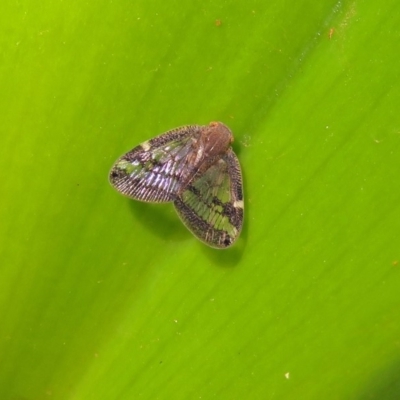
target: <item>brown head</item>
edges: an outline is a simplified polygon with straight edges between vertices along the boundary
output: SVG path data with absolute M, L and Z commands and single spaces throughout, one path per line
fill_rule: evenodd
M 209 156 L 214 156 L 225 153 L 230 146 L 234 139 L 231 131 L 227 126 L 220 122 L 211 122 L 205 129 L 203 136 L 204 152 Z

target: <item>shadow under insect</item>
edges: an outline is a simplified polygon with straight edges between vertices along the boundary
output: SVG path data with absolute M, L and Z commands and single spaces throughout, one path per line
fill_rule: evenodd
M 172 203 L 158 204 L 137 202 L 127 199 L 131 211 L 134 217 L 143 226 L 139 229 L 146 229 L 154 235 L 167 242 L 175 242 L 177 243 L 189 240 L 195 241 L 195 237 L 186 229 L 176 212 Z M 231 248 L 223 250 L 209 247 L 205 243 L 197 242 L 203 253 L 212 263 L 218 266 L 227 268 L 234 267 L 239 263 L 242 257 L 244 250 L 246 244 L 244 240 L 240 240 Z
M 193 237 L 184 226 L 177 215 L 172 203 L 160 204 L 144 203 L 127 199 L 130 209 L 135 218 L 143 225 L 143 229 L 146 229 L 156 236 L 167 241 L 182 241 L 189 240 Z
M 208 247 L 201 244 L 203 252 L 206 256 L 211 262 L 219 267 L 232 268 L 236 266 L 240 261 L 244 252 L 245 245 L 244 241 L 238 241 L 233 247 L 223 250 L 215 248 Z

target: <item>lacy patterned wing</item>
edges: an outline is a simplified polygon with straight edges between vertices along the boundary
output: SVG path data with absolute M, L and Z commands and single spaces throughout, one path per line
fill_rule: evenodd
M 226 248 L 233 244 L 239 235 L 242 227 L 243 219 L 243 196 L 241 172 L 239 162 L 233 151 L 229 149 L 225 154 L 203 173 L 198 173 L 191 182 L 183 191 L 174 202 L 175 207 L 180 217 L 189 230 L 197 237 L 211 247 L 220 248 Z
M 200 135 L 200 126 L 185 126 L 165 133 L 138 146 L 123 156 L 114 164 L 109 175 L 110 183 L 121 193 L 137 200 L 152 202 L 166 202 L 174 200 L 184 184 L 195 171 L 196 147 L 197 141 Z

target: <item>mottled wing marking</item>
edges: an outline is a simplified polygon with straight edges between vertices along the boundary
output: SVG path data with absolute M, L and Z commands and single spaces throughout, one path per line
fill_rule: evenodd
M 152 202 L 164 202 L 173 201 L 191 175 L 195 173 L 194 167 L 191 161 L 194 155 L 197 142 L 201 134 L 201 126 L 192 125 L 179 128 L 165 133 L 138 146 L 120 158 L 114 165 L 110 173 L 110 182 L 116 189 L 125 195 L 138 200 Z
M 189 230 L 198 238 L 212 247 L 225 248 L 233 244 L 239 235 L 242 227 L 243 219 L 243 200 L 241 171 L 239 162 L 232 149 L 228 149 L 226 153 L 213 164 L 204 172 L 199 171 L 174 202 L 175 207 L 182 220 Z

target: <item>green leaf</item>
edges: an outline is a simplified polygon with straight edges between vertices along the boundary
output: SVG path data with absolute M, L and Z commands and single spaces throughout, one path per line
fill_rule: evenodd
M 394 0 L 380 4 L 370 1 L 303 1 L 291 4 L 277 1 L 109 2 L 20 1 L 4 5 L 1 16 L 0 121 L 1 208 L 0 213 L 0 399 L 243 399 L 395 399 L 399 398 L 400 216 L 400 88 L 399 79 L 400 7 Z M 111 188 L 106 178 L 114 160 L 140 142 L 184 124 L 203 124 L 221 120 L 232 129 L 245 180 L 245 226 L 238 244 L 230 250 L 211 250 L 195 239 L 180 222 L 171 205 L 149 205 L 125 199 Z

